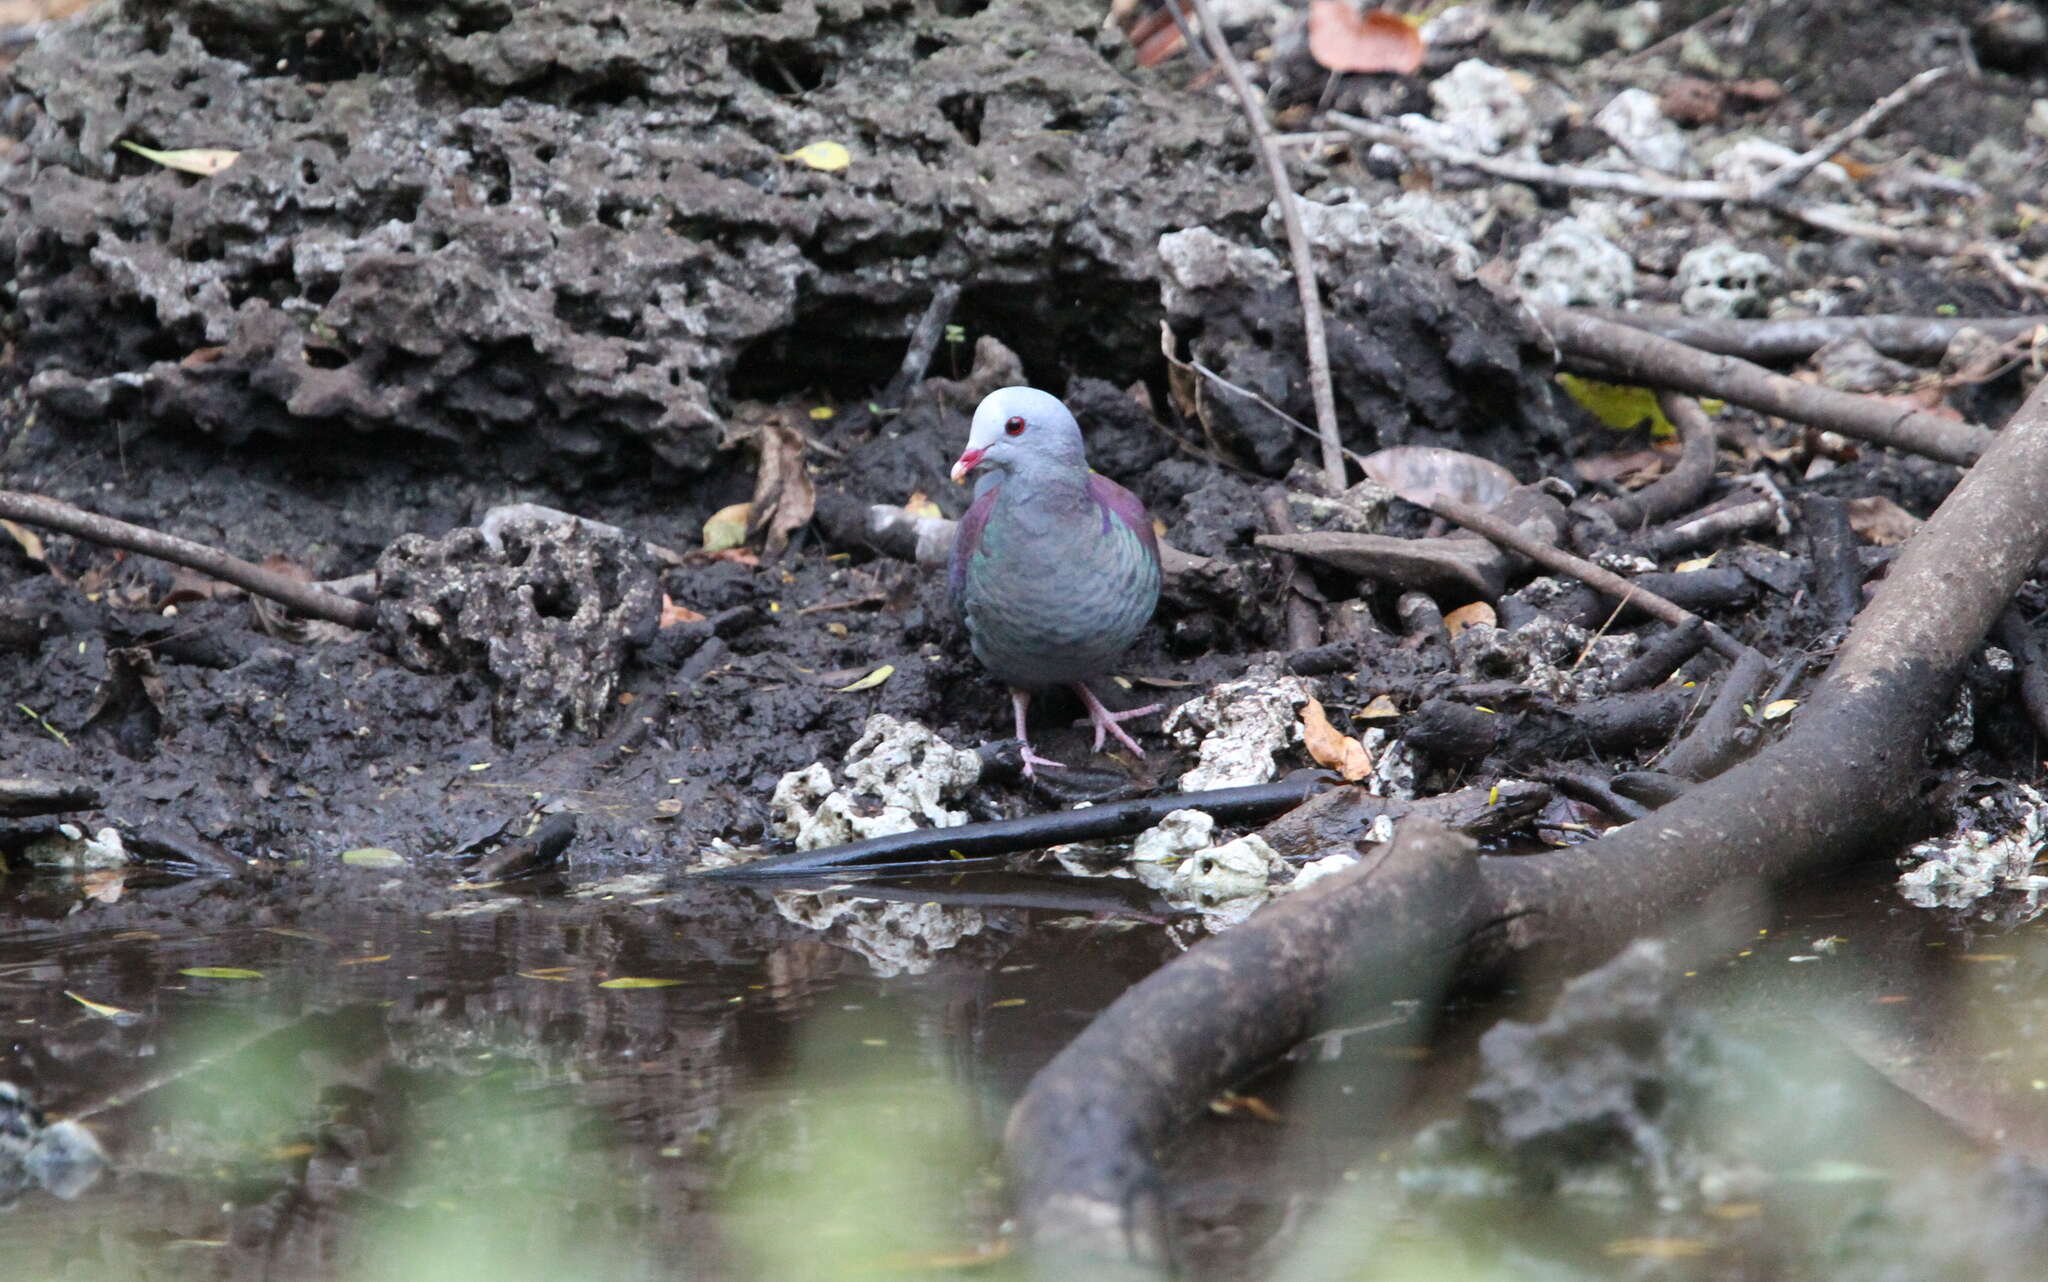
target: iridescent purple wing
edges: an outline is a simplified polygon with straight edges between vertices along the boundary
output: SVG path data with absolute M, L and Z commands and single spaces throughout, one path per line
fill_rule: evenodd
M 949 598 L 956 613 L 960 608 L 970 560 L 979 548 L 984 530 L 989 520 L 1001 483 L 985 486 L 958 522 L 949 558 L 948 575 Z
M 1103 511 L 1105 531 L 1111 518 L 1119 520 L 1138 536 L 1155 566 L 1159 561 L 1157 537 L 1149 515 L 1141 500 L 1124 487 L 1102 475 L 1091 472 L 1089 476 L 1089 488 L 1091 496 Z

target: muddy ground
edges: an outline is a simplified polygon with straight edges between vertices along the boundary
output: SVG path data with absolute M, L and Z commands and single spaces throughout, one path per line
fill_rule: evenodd
M 1213 394 L 1193 413 L 1158 347 L 1164 320 L 1189 356 L 1312 422 L 1295 294 L 1242 117 L 1191 54 L 1147 68 L 1098 6 L 1077 1 L 500 4 L 289 6 L 242 0 L 108 0 L 14 45 L 0 88 L 0 475 L 4 483 L 330 581 L 371 572 L 404 535 L 441 539 L 511 502 L 548 504 L 689 555 L 671 565 L 604 543 L 562 580 L 604 609 L 616 652 L 527 656 L 543 680 L 522 687 L 478 649 L 285 622 L 168 565 L 63 536 L 0 537 L 0 773 L 80 782 L 96 799 L 62 819 L 117 831 L 149 863 L 235 868 L 253 895 L 216 881 L 135 884 L 117 897 L 39 890 L 9 911 L 48 943 L 78 932 L 309 926 L 370 893 L 422 910 L 467 906 L 466 860 L 546 812 L 580 816 L 567 884 L 692 868 L 713 842 L 766 843 L 777 781 L 817 761 L 836 765 L 876 712 L 921 723 L 967 748 L 1009 735 L 1009 703 L 968 656 L 936 574 L 873 549 L 865 509 L 923 496 L 957 516 L 966 496 L 945 479 L 976 397 L 1009 371 L 1064 395 L 1087 429 L 1092 465 L 1140 494 L 1177 547 L 1218 564 L 1175 581 L 1111 700 L 1176 702 L 1287 659 L 1287 590 L 1253 540 L 1269 486 L 1309 490 L 1314 443 L 1244 402 Z M 1464 212 L 1463 235 L 1431 240 L 1431 222 L 1365 218 L 1319 238 L 1346 446 L 1447 445 L 1597 490 L 1600 462 L 1651 443 L 1612 431 L 1557 387 L 1552 350 L 1504 287 L 1524 250 L 1569 213 L 1608 227 L 1629 260 L 1633 300 L 1675 305 L 1686 251 L 1721 240 L 1769 262 L 1759 306 L 1831 314 L 2009 316 L 2040 304 L 1982 266 L 1819 233 L 1753 210 L 1692 206 L 1615 217 L 1555 191 L 1439 180 L 1349 145 L 1300 149 L 1301 190 L 1330 207 L 1372 208 L 1420 193 Z M 1707 6 L 1500 13 L 1479 39 L 1435 48 L 1418 76 L 1322 78 L 1285 6 L 1230 5 L 1224 22 L 1291 128 L 1319 102 L 1381 118 L 1433 110 L 1428 86 L 1468 57 L 1518 73 L 1548 159 L 1588 160 L 1609 148 L 1588 118 L 1622 87 L 1661 92 L 1682 77 L 1777 86 L 1685 128 L 1697 150 L 1754 134 L 1802 148 L 1933 62 L 1978 61 L 1855 146 L 1862 165 L 1891 161 L 1946 181 L 1856 196 L 1902 222 L 1975 230 L 2040 259 L 2048 43 L 1985 27 L 1979 4 L 1803 3 Z M 1403 645 L 1392 589 L 1303 563 L 1321 615 L 1370 614 L 1343 661 L 1310 676 L 1338 726 L 1390 687 L 1435 691 L 1465 678 L 1448 649 Z M 1867 446 L 1858 453 L 1736 410 L 1742 457 L 1792 496 L 1885 497 L 1925 517 L 1958 470 Z M 976 819 L 1173 786 L 1192 755 L 1147 726 L 1145 758 L 1093 757 L 1064 695 L 1040 702 L 1041 752 L 1091 767 L 1029 786 L 999 764 L 961 804 Z M 700 551 L 707 519 L 754 494 L 762 422 L 800 434 L 817 508 L 785 550 Z M 1975 722 L 1945 758 L 1960 779 L 2034 778 L 2039 756 L 2008 668 L 1975 675 Z M 1764 586 L 1717 622 L 1771 654 L 1824 653 L 1834 638 L 1808 597 Z M 806 933 L 741 895 L 661 919 L 668 934 L 801 952 Z M 935 289 L 961 286 L 946 336 L 900 411 L 877 403 Z M 2034 376 L 2023 362 L 1945 394 L 1957 414 L 1996 425 Z M 1536 764 L 1483 754 L 1421 761 L 1425 791 Z M 235 148 L 231 168 L 195 178 L 116 146 Z M 961 970 L 994 964 L 1031 923 L 1021 913 L 962 944 Z M 0 850 L 14 867 L 57 817 L 0 819 Z M 844 171 L 791 158 L 818 140 L 852 149 Z M 1160 238 L 1196 227 L 1221 238 L 1212 259 Z M 1119 954 L 1132 976 L 1171 950 L 1155 942 Z M 368 847 L 403 857 L 373 870 L 338 858 Z M 1427 516 L 1397 507 L 1391 532 L 1424 533 Z M 662 598 L 702 618 L 657 626 Z M 493 563 L 457 535 L 462 565 Z

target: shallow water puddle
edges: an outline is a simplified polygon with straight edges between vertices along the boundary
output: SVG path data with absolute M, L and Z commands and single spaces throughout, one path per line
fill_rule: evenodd
M 619 885 L 584 897 L 435 896 L 430 903 L 310 888 L 306 900 L 222 884 L 182 883 L 129 894 L 106 927 L 82 927 L 75 881 L 0 882 L 0 1077 L 24 1088 L 51 1115 L 86 1120 L 114 1159 L 110 1174 L 68 1202 L 33 1189 L 0 1225 L 0 1252 L 37 1278 L 79 1262 L 92 1275 L 374 1277 L 389 1254 L 460 1261 L 454 1276 L 755 1276 L 800 1267 L 819 1252 L 848 1261 L 969 1261 L 996 1239 L 995 1146 L 1007 1107 L 1029 1075 L 1105 1003 L 1170 953 L 1158 927 L 1050 911 L 982 907 L 938 949 L 894 953 L 848 934 L 932 906 L 810 895 L 817 931 L 791 925 L 790 896 Z
M 77 880 L 0 881 L 0 1068 L 50 1114 L 84 1119 L 114 1159 L 108 1174 L 67 1200 L 27 1186 L 0 1225 L 7 1276 L 586 1279 L 989 1275 L 1006 1213 L 997 1147 L 1007 1111 L 1032 1074 L 1106 1004 L 1177 951 L 1142 903 L 1077 886 L 991 876 L 877 888 L 771 892 L 626 877 L 532 897 L 323 876 L 265 889 L 219 882 L 134 881 L 115 904 L 83 899 Z M 1730 1154 L 1717 1201 L 1658 1210 L 1602 1175 L 1554 1197 L 1501 1186 L 1498 1174 L 1406 1143 L 1415 1126 L 1457 1112 L 1479 1069 L 1476 1041 L 1501 1013 L 1540 1018 L 1555 985 L 1533 983 L 1432 1018 L 1420 1005 L 1362 1012 L 1196 1124 L 1169 1180 L 1192 1277 L 1275 1274 L 1267 1237 L 1281 1229 L 1302 1276 L 1397 1276 L 1359 1262 L 1362 1242 L 1394 1241 L 1392 1260 L 1543 1258 L 1563 1276 L 1604 1276 L 1653 1261 L 1661 1277 L 1703 1278 L 1806 1252 L 1895 1205 L 1916 1164 L 1966 1174 L 1979 1159 L 1961 1131 L 2023 1117 L 2042 1064 L 2048 942 L 2043 926 L 1959 931 L 1895 903 L 1879 875 L 1807 894 L 1768 916 L 1734 903 L 1745 942 L 1694 956 L 1682 984 L 1760 1071 L 1793 1082 L 1782 1099 L 1737 1101 L 1714 1139 L 1680 1138 L 1681 1153 Z M 2004 1093 L 1945 1096 L 1929 1065 Z

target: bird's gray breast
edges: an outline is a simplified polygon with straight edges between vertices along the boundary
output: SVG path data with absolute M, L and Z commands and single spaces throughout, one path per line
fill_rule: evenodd
M 960 605 L 975 654 L 995 676 L 1013 685 L 1036 687 L 1084 680 L 1105 673 L 1139 636 L 1155 609 L 1160 585 L 1158 566 L 1134 531 L 1091 501 L 1080 507 L 1060 503 L 1021 508 L 999 502 L 968 567 Z

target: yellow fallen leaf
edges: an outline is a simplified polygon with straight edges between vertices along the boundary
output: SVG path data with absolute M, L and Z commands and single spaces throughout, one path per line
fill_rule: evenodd
M 257 970 L 232 967 L 200 966 L 181 969 L 178 973 L 189 977 L 228 980 L 258 980 L 264 978 L 263 972 Z
M 913 492 L 903 505 L 905 512 L 912 516 L 922 518 L 943 518 L 943 510 L 922 491 L 918 490 Z
M 702 546 L 706 552 L 718 552 L 739 547 L 744 543 L 752 509 L 751 503 L 737 503 L 721 509 L 705 521 L 702 531 Z
M 1303 706 L 1301 715 L 1304 737 L 1310 756 L 1318 764 L 1335 770 L 1347 781 L 1354 782 L 1371 774 L 1372 764 L 1370 755 L 1358 740 L 1347 737 L 1335 729 L 1319 701 L 1310 698 Z
M 829 406 L 815 406 L 808 411 L 809 417 L 815 421 L 824 421 L 832 419 L 835 415 L 834 409 Z
M 65 995 L 81 1005 L 94 1015 L 123 1023 L 130 1022 L 140 1018 L 136 1013 L 125 1009 L 92 1000 L 72 991 L 66 990 Z
M 401 866 L 406 862 L 397 852 L 385 848 L 367 847 L 348 850 L 341 853 L 340 858 L 343 863 L 354 867 L 385 868 Z
M 1466 629 L 1475 625 L 1496 626 L 1498 621 L 1494 609 L 1484 601 L 1476 601 L 1446 613 L 1444 619 L 1447 633 L 1454 637 Z
M 884 664 L 864 676 L 845 686 L 838 688 L 837 692 L 844 693 L 861 691 L 876 687 L 887 681 L 894 674 L 895 668 L 890 664 Z
M 1669 1237 L 1620 1238 L 1609 1242 L 1604 1246 L 1604 1255 L 1615 1258 L 1638 1258 L 1664 1260 L 1689 1259 L 1707 1255 L 1711 1245 L 1702 1239 Z
M 826 172 L 835 172 L 846 169 L 851 163 L 851 152 L 841 143 L 830 141 L 816 141 L 787 154 L 780 158 L 796 161 L 814 169 Z
M 1775 720 L 1788 714 L 1800 704 L 1798 699 L 1785 698 L 1774 701 L 1766 705 L 1763 709 L 1761 715 L 1764 720 Z
M 1388 694 L 1383 693 L 1376 696 L 1353 715 L 1353 720 L 1370 720 L 1398 718 L 1401 714 L 1399 708 Z
M 202 176 L 214 175 L 232 165 L 239 157 L 239 151 L 222 149 L 197 149 L 157 150 L 123 139 L 120 145 L 145 158 L 167 168 Z
M 604 989 L 629 990 L 661 988 L 680 985 L 684 981 L 673 978 L 639 977 L 621 977 L 603 981 L 597 986 Z
M 391 959 L 392 954 L 386 954 L 359 956 L 339 960 L 335 964 L 341 967 L 349 967 L 382 963 Z
M 1711 567 L 1718 555 L 1718 551 L 1703 557 L 1685 561 L 1680 563 L 1673 568 L 1676 573 L 1684 573 L 1697 572 Z
M 0 528 L 13 537 L 24 553 L 31 561 L 42 563 L 45 559 L 45 546 L 39 534 L 33 530 L 10 520 L 0 520 Z

